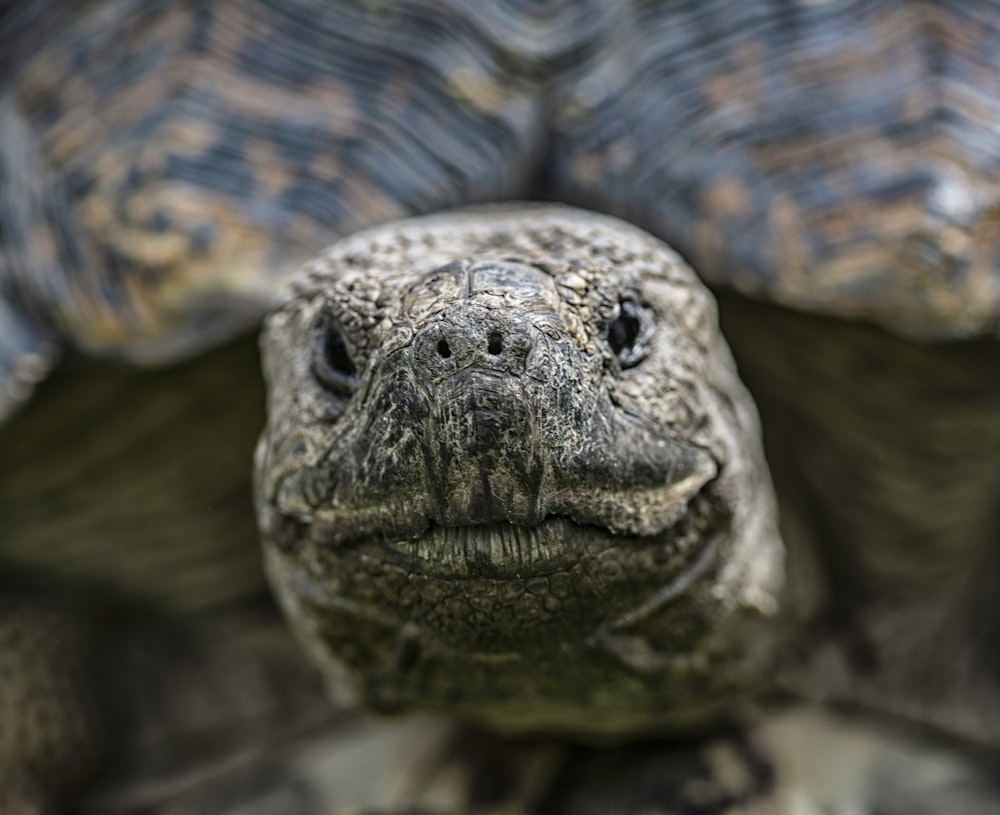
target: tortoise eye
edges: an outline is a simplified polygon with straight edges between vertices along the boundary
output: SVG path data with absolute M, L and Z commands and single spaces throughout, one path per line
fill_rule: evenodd
M 642 359 L 644 355 L 643 349 L 637 344 L 642 332 L 642 321 L 638 306 L 630 299 L 622 298 L 617 306 L 607 329 L 607 340 L 610 348 L 618 358 L 622 368 L 629 368 L 638 364 Z
M 342 334 L 335 327 L 328 327 L 319 333 L 315 352 L 313 368 L 316 377 L 322 385 L 333 392 L 346 397 L 354 390 L 357 380 L 357 370 Z

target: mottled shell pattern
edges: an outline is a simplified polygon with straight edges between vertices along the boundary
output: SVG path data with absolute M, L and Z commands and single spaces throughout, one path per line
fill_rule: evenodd
M 148 363 L 174 359 L 254 324 L 287 274 L 336 238 L 373 223 L 472 202 L 540 196 L 613 212 L 645 227 L 674 245 L 707 281 L 800 308 L 871 320 L 915 336 L 948 337 L 994 332 L 1000 310 L 1000 126 L 1000 6 L 992 2 L 860 2 L 852 0 L 657 2 L 392 0 L 318 2 L 117 0 L 83 4 L 42 0 L 10 5 L 0 16 L 0 414 L 27 394 L 63 342 Z

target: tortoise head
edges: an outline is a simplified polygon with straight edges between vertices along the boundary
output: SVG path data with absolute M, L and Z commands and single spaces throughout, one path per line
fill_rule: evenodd
M 262 340 L 270 417 L 256 454 L 257 502 L 270 576 L 293 626 L 335 687 L 376 708 L 447 710 L 510 730 L 550 728 L 596 734 L 699 723 L 745 693 L 766 665 L 782 575 L 782 550 L 754 412 L 718 332 L 712 298 L 667 246 L 620 222 L 562 208 L 460 212 L 385 226 L 347 238 L 305 268 L 284 306 L 268 318 Z

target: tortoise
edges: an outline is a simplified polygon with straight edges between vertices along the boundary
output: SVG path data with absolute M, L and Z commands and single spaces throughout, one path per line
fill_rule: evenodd
M 997 8 L 988 4 L 812 2 L 446 3 L 439 0 L 169 2 L 21 0 L 0 9 L 0 451 L 0 806 L 4 811 L 185 812 L 994 812 L 998 703 L 996 548 L 998 243 Z M 329 709 L 266 598 L 251 498 L 251 451 L 265 416 L 252 334 L 278 296 L 262 341 L 270 390 L 255 487 L 269 573 L 291 627 L 334 693 L 383 710 L 430 710 L 447 718 L 383 721 Z M 716 291 L 724 334 L 760 414 L 760 425 L 718 332 L 714 304 L 687 265 Z M 493 206 L 442 214 L 441 210 L 517 199 L 557 201 L 592 211 Z M 93 787 L 102 730 L 113 762 Z

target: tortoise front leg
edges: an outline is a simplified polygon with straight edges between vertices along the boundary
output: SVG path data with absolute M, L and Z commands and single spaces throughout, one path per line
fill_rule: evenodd
M 77 791 L 95 771 L 100 757 L 100 741 L 90 698 L 86 688 L 88 640 L 87 628 L 70 614 L 30 600 L 0 595 L 0 815 L 42 815 L 53 811 Z

